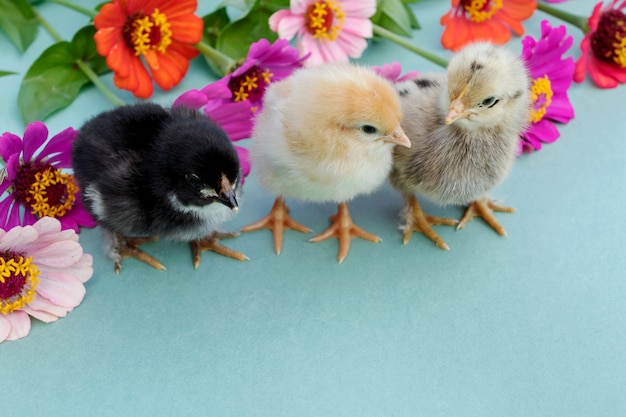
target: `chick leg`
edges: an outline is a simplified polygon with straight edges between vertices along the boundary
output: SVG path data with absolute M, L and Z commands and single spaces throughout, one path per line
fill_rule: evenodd
M 453 226 L 459 223 L 455 220 L 428 215 L 424 213 L 414 194 L 405 194 L 404 196 L 406 203 L 405 207 L 403 211 L 404 223 L 400 228 L 403 232 L 403 244 L 407 245 L 414 231 L 421 232 L 434 242 L 440 248 L 446 250 L 451 250 L 445 241 L 433 230 L 432 225 L 446 225 Z
M 330 217 L 332 224 L 327 230 L 309 240 L 312 242 L 318 242 L 330 238 L 335 237 L 339 239 L 339 247 L 338 262 L 341 263 L 346 257 L 349 251 L 351 239 L 357 237 L 377 243 L 383 240 L 375 235 L 366 231 L 353 223 L 348 208 L 348 204 L 345 202 L 338 204 L 338 213 Z
M 145 243 L 156 241 L 156 238 L 130 238 L 114 232 L 111 236 L 111 241 L 109 253 L 114 262 L 114 270 L 116 274 L 119 274 L 121 267 L 121 260 L 127 258 L 131 257 L 143 262 L 159 270 L 166 270 L 165 266 L 153 257 L 137 247 L 139 245 Z
M 483 218 L 497 233 L 503 236 L 506 236 L 506 232 L 494 216 L 494 211 L 511 213 L 516 209 L 499 205 L 487 198 L 483 198 L 483 199 L 475 201 L 469 204 L 464 215 L 458 224 L 457 229 L 462 229 L 476 216 Z
M 273 233 L 274 243 L 274 249 L 277 255 L 281 254 L 284 231 L 284 227 L 304 233 L 310 233 L 312 230 L 304 226 L 294 220 L 288 214 L 290 208 L 287 207 L 283 198 L 277 197 L 269 214 L 263 218 L 253 223 L 242 228 L 242 232 L 248 232 L 262 229 L 264 228 L 271 229 Z
M 249 260 L 247 256 L 240 252 L 236 251 L 221 244 L 218 239 L 221 239 L 237 237 L 238 233 L 213 232 L 210 236 L 197 240 L 191 242 L 194 267 L 197 269 L 200 264 L 202 251 L 210 250 L 219 254 L 242 261 Z

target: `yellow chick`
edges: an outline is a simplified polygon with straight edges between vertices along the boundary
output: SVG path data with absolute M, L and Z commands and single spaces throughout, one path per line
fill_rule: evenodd
M 380 238 L 355 225 L 351 219 L 347 203 L 356 196 L 373 192 L 387 179 L 392 165 L 392 152 L 396 145 L 407 147 L 411 145 L 400 124 L 402 113 L 398 96 L 392 84 L 369 69 L 345 63 L 330 63 L 301 69 L 282 81 L 270 85 L 265 94 L 263 111 L 258 115 L 252 135 L 251 155 L 252 165 L 260 179 L 262 186 L 278 196 L 269 215 L 241 230 L 245 232 L 266 228 L 273 230 L 275 252 L 280 255 L 285 227 L 306 233 L 311 230 L 291 219 L 284 198 L 293 198 L 305 201 L 338 203 L 338 213 L 331 217 L 332 227 L 310 240 L 315 243 L 332 237 L 340 239 L 338 261 L 342 262 L 348 254 L 352 236 L 379 243 Z
M 412 142 L 412 148 L 396 148 L 394 155 L 394 167 L 390 176 L 391 184 L 403 194 L 406 204 L 402 214 L 405 245 L 414 230 L 422 232 L 443 249 L 450 249 L 433 229 L 432 224 L 456 225 L 461 229 L 475 216 L 480 216 L 502 236 L 506 233 L 494 216 L 493 211 L 510 212 L 514 209 L 498 205 L 488 198 L 488 193 L 506 177 L 515 159 L 520 135 L 527 126 L 529 115 L 529 77 L 523 62 L 508 49 L 487 43 L 475 43 L 464 48 L 451 59 L 446 74 L 424 74 L 412 80 L 396 84 L 403 110 L 402 126 Z M 460 222 L 427 215 L 422 210 L 414 193 L 419 193 L 440 204 L 459 204 L 469 206 Z

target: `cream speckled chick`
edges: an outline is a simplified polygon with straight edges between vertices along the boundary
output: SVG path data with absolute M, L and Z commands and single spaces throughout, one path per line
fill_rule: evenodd
M 370 193 L 377 189 L 388 177 L 392 164 L 392 153 L 395 145 L 410 146 L 410 142 L 400 126 L 401 110 L 398 96 L 391 83 L 368 69 L 344 63 L 331 63 L 298 70 L 288 78 L 269 86 L 265 96 L 263 109 L 256 122 L 252 137 L 251 155 L 252 165 L 264 188 L 278 196 L 270 214 L 256 223 L 242 228 L 244 232 L 271 227 L 274 235 L 274 247 L 277 254 L 281 251 L 284 226 L 303 232 L 311 232 L 308 228 L 299 224 L 288 216 L 284 199 L 288 197 L 312 202 L 337 202 L 339 206 L 337 215 L 331 217 L 333 224 L 329 229 L 310 240 L 316 242 L 331 237 L 339 238 L 339 262 L 343 261 L 349 250 L 350 239 L 355 236 L 376 242 L 381 239 L 352 224 L 346 203 L 358 195 Z
M 520 135 L 527 126 L 529 115 L 529 79 L 524 63 L 507 48 L 485 43 L 475 43 L 464 48 L 451 59 L 446 74 L 426 74 L 396 85 L 403 107 L 403 128 L 412 142 L 412 148 L 396 148 L 393 169 L 390 178 L 392 185 L 403 193 L 406 203 L 403 213 L 404 244 L 408 243 L 413 230 L 423 232 L 442 249 L 450 249 L 430 226 L 438 224 L 455 225 L 457 221 L 425 215 L 418 203 L 414 193 L 421 194 L 440 204 L 469 205 L 457 228 L 462 228 L 476 215 L 480 216 L 500 234 L 504 235 L 505 231 L 495 218 L 493 211 L 514 211 L 497 205 L 488 198 L 488 193 L 506 177 L 515 159 Z

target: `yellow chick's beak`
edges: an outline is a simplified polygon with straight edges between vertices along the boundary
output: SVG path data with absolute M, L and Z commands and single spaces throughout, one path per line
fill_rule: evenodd
M 446 117 L 445 121 L 446 125 L 450 125 L 457 120 L 463 118 L 467 118 L 470 114 L 470 112 L 466 111 L 462 100 L 465 94 L 467 88 L 467 84 L 457 96 L 451 101 Z
M 411 143 L 407 136 L 401 127 L 397 127 L 391 134 L 384 137 L 383 140 L 384 142 L 391 143 L 409 148 L 411 147 Z

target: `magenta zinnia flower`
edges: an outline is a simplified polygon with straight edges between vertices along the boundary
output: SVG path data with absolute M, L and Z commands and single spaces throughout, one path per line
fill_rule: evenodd
M 47 140 L 49 129 L 41 122 L 33 122 L 26 127 L 23 139 L 14 134 L 6 132 L 0 137 L 0 156 L 5 163 L 5 174 L 0 183 L 0 194 L 6 194 L 0 202 L 0 227 L 6 229 L 19 225 L 29 225 L 46 216 L 57 218 L 64 229 L 72 229 L 78 233 L 79 226 L 94 227 L 95 223 L 80 201 L 79 189 L 73 175 L 63 171 L 64 168 L 71 168 L 71 145 L 77 133 L 74 129 L 68 128 Z M 19 214 L 24 206 L 23 219 Z
M 576 63 L 574 81 L 581 82 L 585 79 L 587 70 L 595 84 L 602 88 L 614 88 L 620 83 L 626 83 L 626 12 L 626 0 L 613 0 L 602 10 L 603 3 L 601 2 L 596 5 L 588 22 L 590 30 L 584 37 L 580 45 L 582 53 Z
M 290 0 L 290 10 L 281 10 L 273 14 L 269 20 L 270 28 L 278 34 L 280 38 L 291 40 L 295 35 L 296 44 L 302 55 L 311 54 L 305 65 L 316 65 L 321 63 L 334 61 L 347 62 L 349 58 L 359 58 L 368 45 L 366 39 L 373 37 L 373 26 L 370 18 L 376 13 L 376 0 Z
M 84 283 L 93 275 L 92 256 L 84 253 L 78 241 L 78 235 L 73 230 L 61 230 L 61 223 L 55 218 L 45 217 L 28 226 L 17 226 L 6 232 L 0 229 L 0 341 L 17 339 L 27 336 L 30 330 L 30 316 L 47 323 L 63 317 L 81 303 L 85 294 Z
M 386 79 L 394 83 L 410 80 L 418 76 L 418 72 L 413 70 L 408 72 L 404 75 L 401 75 L 402 71 L 401 63 L 394 62 L 390 64 L 383 64 L 382 67 L 374 66 L 371 67 L 374 72 Z
M 522 135 L 520 143 L 521 150 L 528 152 L 541 149 L 542 143 L 552 143 L 561 135 L 553 122 L 567 123 L 574 115 L 574 110 L 569 100 L 567 93 L 572 83 L 572 78 L 574 70 L 574 61 L 572 57 L 563 58 L 564 54 L 569 50 L 573 43 L 573 37 L 567 34 L 565 25 L 553 28 L 547 20 L 542 20 L 541 25 L 541 38 L 537 41 L 530 36 L 525 37 L 522 41 L 523 46 L 522 57 L 526 64 L 531 77 L 531 100 L 530 123 L 527 131 Z

